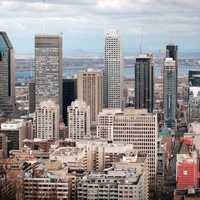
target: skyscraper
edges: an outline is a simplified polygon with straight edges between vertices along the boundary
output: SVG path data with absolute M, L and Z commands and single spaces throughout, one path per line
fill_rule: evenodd
M 167 128 L 175 128 L 176 126 L 176 101 L 177 97 L 176 90 L 176 64 L 175 60 L 172 59 L 174 58 L 166 58 L 164 64 L 164 70 L 163 74 L 164 78 L 163 83 L 164 90 L 163 88 L 164 108 L 164 123 Z
M 35 64 L 36 72 L 35 76 L 36 92 L 36 107 L 43 101 L 45 101 L 49 99 L 53 100 L 54 102 L 60 105 L 61 110 L 62 112 L 62 38 L 58 35 L 37 35 L 35 38 Z
M 189 71 L 189 90 L 188 107 L 188 114 L 189 122 L 199 121 L 200 123 L 200 71 Z
M 135 108 L 138 109 L 148 109 L 148 112 L 153 112 L 154 104 L 154 79 L 152 55 L 147 54 L 145 55 L 140 55 L 136 58 L 135 71 Z
M 90 106 L 90 113 L 91 123 L 95 125 L 96 121 L 97 116 L 102 109 L 103 103 L 103 75 L 101 71 L 98 71 L 93 69 L 89 69 L 85 72 L 81 72 L 78 76 L 78 99 L 86 102 L 86 104 Z
M 35 115 L 34 118 L 34 134 L 36 138 L 45 139 L 58 139 L 59 133 L 59 105 L 55 103 L 55 102 L 51 100 L 47 100 L 40 103 L 40 104 L 36 109 Z
M 14 51 L 13 47 L 6 33 L 4 32 L 0 32 L 0 113 L 2 112 L 3 114 L 8 115 L 12 114 L 15 108 L 15 68 Z
M 121 108 L 122 104 L 122 100 L 123 80 L 123 74 L 122 76 L 123 66 L 121 48 L 120 37 L 118 31 L 113 30 L 115 31 L 110 31 L 106 33 L 105 38 L 105 61 L 104 82 L 104 107 L 117 108 Z
M 73 100 L 77 99 L 77 79 L 75 78 L 70 78 L 68 79 L 63 79 L 63 119 L 65 126 L 68 126 L 68 117 L 67 110 L 68 106 L 70 106 Z
M 173 58 L 174 62 L 175 60 L 176 66 L 176 95 L 177 95 L 178 89 L 178 46 L 174 44 L 168 44 L 166 47 L 166 58 Z M 176 103 L 177 101 L 177 96 L 176 97 Z

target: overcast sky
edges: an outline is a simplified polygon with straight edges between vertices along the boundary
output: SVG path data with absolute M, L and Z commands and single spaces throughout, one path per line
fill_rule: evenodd
M 38 33 L 63 33 L 64 51 L 66 55 L 69 52 L 80 50 L 91 52 L 99 52 L 103 51 L 104 43 L 104 31 L 111 29 L 118 29 L 121 35 L 124 52 L 134 52 L 138 51 L 141 40 L 143 48 L 147 50 L 156 50 L 163 49 L 167 43 L 177 43 L 182 51 L 200 51 L 200 0 L 46 0 L 46 4 L 41 0 L 0 0 L 0 30 L 7 32 L 16 50 L 17 54 L 34 53 L 34 35 Z

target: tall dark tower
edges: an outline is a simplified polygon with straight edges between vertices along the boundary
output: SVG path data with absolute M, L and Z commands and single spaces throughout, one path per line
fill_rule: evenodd
M 63 79 L 63 119 L 64 123 L 67 127 L 68 123 L 67 109 L 69 105 L 70 107 L 72 100 L 73 102 L 76 98 L 77 100 L 77 79 L 69 78 L 71 79 Z
M 0 32 L 0 113 L 2 113 L 5 115 L 12 115 L 15 109 L 15 67 L 14 50 L 12 45 L 6 33 L 4 32 Z
M 173 44 L 170 44 L 166 46 L 166 57 L 169 58 L 173 58 L 173 61 L 174 59 L 177 63 L 175 64 L 178 64 L 178 46 Z
M 163 82 L 164 80 L 163 84 L 164 106 L 164 121 L 165 127 L 170 128 L 176 128 L 176 99 L 177 101 L 176 92 L 176 63 L 174 59 L 172 58 L 166 58 L 164 63 Z
M 31 113 L 35 112 L 35 83 L 36 82 L 32 81 L 30 82 L 29 83 L 29 112 Z
M 149 113 L 150 112 L 153 112 L 154 104 L 154 81 L 153 76 L 153 60 L 152 55 L 147 54 L 145 55 L 140 55 L 136 58 L 135 71 L 135 108 L 138 109 L 147 109 Z
M 166 58 L 173 58 L 174 62 L 175 60 L 176 70 L 176 95 L 177 97 L 178 87 L 178 46 L 174 44 L 168 44 L 166 47 Z M 177 103 L 177 98 L 176 101 Z

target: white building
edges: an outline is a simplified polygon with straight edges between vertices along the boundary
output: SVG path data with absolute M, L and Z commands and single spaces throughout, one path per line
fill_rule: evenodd
M 74 139 L 82 139 L 85 137 L 90 136 L 90 108 L 84 101 L 76 100 L 71 103 L 71 106 L 68 106 L 68 128 L 69 138 Z
M 36 109 L 35 115 L 34 118 L 34 128 L 35 136 L 36 138 L 45 139 L 57 139 L 59 136 L 59 105 L 50 100 L 46 101 L 44 101 L 40 103 L 40 104 Z
M 115 112 L 113 109 L 112 118 L 108 116 L 110 116 L 110 110 L 109 112 L 105 109 L 99 116 L 97 127 L 97 135 L 100 137 L 111 140 L 116 143 L 129 144 L 133 144 L 133 148 L 148 155 L 148 164 L 150 176 L 151 185 L 154 189 L 157 165 L 157 144 L 158 134 L 157 115 L 149 113 L 145 110 L 140 109 L 138 110 L 130 108 L 125 110 L 122 112 Z
M 122 104 L 122 100 L 123 80 L 123 66 L 121 48 L 120 37 L 118 31 L 114 30 L 106 33 L 105 38 L 105 53 L 104 57 L 105 61 L 104 82 L 104 107 L 113 108 L 121 108 Z
M 112 141 L 113 139 L 113 128 L 114 118 L 116 114 L 118 114 L 123 113 L 121 109 L 103 109 L 103 111 L 99 113 L 97 120 L 97 135 L 98 137 L 107 139 Z

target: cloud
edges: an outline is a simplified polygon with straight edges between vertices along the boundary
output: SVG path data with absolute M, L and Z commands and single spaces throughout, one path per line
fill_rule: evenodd
M 50 33 L 59 32 L 63 32 L 69 41 L 65 46 L 70 49 L 77 48 L 99 49 L 103 47 L 103 34 L 107 29 L 116 28 L 120 30 L 125 41 L 126 48 L 131 48 L 129 42 L 130 39 L 134 41 L 133 45 L 138 45 L 136 39 L 139 35 L 143 34 L 147 43 L 153 45 L 157 48 L 171 38 L 184 45 L 189 48 L 196 47 L 199 40 L 198 35 L 200 31 L 199 21 L 200 21 L 200 0 L 0 0 L 0 29 L 8 32 L 16 45 L 16 49 L 20 51 L 21 46 L 30 45 L 30 41 L 19 46 L 19 39 L 23 37 L 32 42 L 34 34 L 45 31 Z M 196 42 L 193 41 L 195 37 Z

